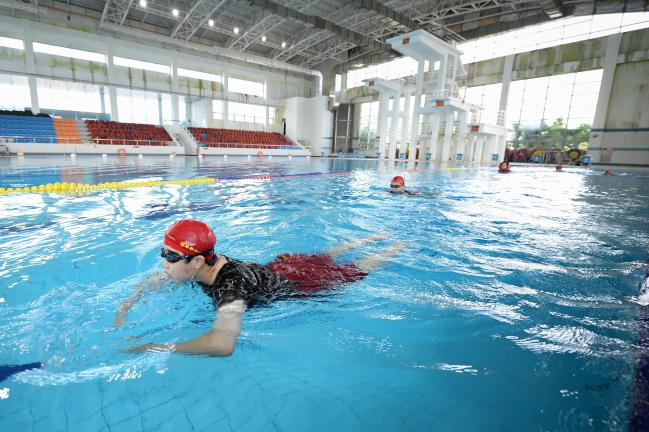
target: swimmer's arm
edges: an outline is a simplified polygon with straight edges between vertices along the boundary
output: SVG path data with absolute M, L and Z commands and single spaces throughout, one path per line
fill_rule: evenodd
M 209 332 L 196 338 L 182 343 L 174 344 L 155 344 L 151 343 L 129 349 L 121 350 L 123 352 L 143 352 L 148 351 L 171 352 L 178 352 L 192 354 L 199 354 L 211 356 L 219 356 L 223 357 L 232 355 L 240 332 L 242 320 L 242 316 L 246 309 L 246 303 L 242 300 L 236 300 L 218 308 L 215 320 Z
M 148 291 L 155 291 L 160 289 L 167 283 L 160 272 L 155 272 L 143 283 L 138 283 L 134 291 L 118 308 L 114 321 L 114 326 L 119 327 L 125 323 L 127 315 L 130 310 L 144 295 Z

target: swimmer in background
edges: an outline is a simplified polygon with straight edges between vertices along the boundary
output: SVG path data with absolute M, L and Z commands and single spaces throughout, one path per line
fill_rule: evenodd
M 562 166 L 563 165 L 559 164 L 557 166 L 556 164 L 555 170 L 556 172 L 560 172 L 564 171 L 562 170 Z
M 498 167 L 498 173 L 510 173 L 510 165 L 508 161 L 504 161 L 500 163 Z
M 392 178 L 390 184 L 390 188 L 389 193 L 400 194 L 417 195 L 417 192 L 406 190 L 405 185 L 405 179 L 401 176 L 396 176 Z
M 163 351 L 215 356 L 230 356 L 234 351 L 241 327 L 244 312 L 253 305 L 283 298 L 313 294 L 321 291 L 334 289 L 343 284 L 362 280 L 366 275 L 402 249 L 405 244 L 397 242 L 374 255 L 367 256 L 355 263 L 336 264 L 333 258 L 344 252 L 384 238 L 381 233 L 341 245 L 320 254 L 282 254 L 266 265 L 240 261 L 215 252 L 216 236 L 209 226 L 199 220 L 187 219 L 172 224 L 165 234 L 161 254 L 165 274 L 168 279 L 177 282 L 195 281 L 213 301 L 215 308 L 215 317 L 210 330 L 201 336 L 184 342 L 159 344 L 151 343 L 120 350 L 124 352 Z M 147 286 L 138 286 L 134 292 L 118 309 L 114 323 L 117 328 L 125 323 L 128 312 L 147 291 L 158 289 L 165 285 L 165 281 L 156 280 L 155 275 Z
M 604 171 L 602 175 L 607 176 L 612 176 L 614 175 L 612 170 L 608 169 Z

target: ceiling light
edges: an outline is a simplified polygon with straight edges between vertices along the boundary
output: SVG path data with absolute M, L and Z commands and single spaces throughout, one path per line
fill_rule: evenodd
M 175 8 L 172 10 L 172 14 L 174 17 L 178 17 L 179 15 L 179 10 Z
M 282 42 L 281 46 L 282 48 L 286 48 L 286 42 Z
M 209 19 L 208 24 L 211 27 L 215 26 L 214 25 L 214 21 L 213 19 Z
M 267 38 L 264 34 L 261 39 L 263 41 L 261 42 L 266 42 Z
M 145 8 L 147 5 L 147 1 L 145 0 L 140 0 L 139 3 L 141 7 Z
M 234 27 L 233 31 L 236 35 L 237 34 L 239 33 L 239 29 L 238 27 Z

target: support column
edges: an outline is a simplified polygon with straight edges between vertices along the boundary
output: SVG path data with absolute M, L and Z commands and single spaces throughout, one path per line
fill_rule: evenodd
M 462 156 L 460 160 L 466 160 L 465 149 L 465 145 L 466 137 L 468 129 L 467 118 L 467 111 L 461 111 L 459 115 L 459 127 L 458 136 L 456 140 L 455 155 L 451 155 L 454 160 L 458 161 L 457 155 L 461 154 Z
M 474 151 L 473 160 L 475 162 L 481 163 L 482 159 L 482 157 L 483 149 L 486 137 L 484 134 L 481 134 L 477 135 L 476 140 Z
M 111 45 L 108 45 L 106 49 L 107 70 L 109 86 L 108 88 L 109 92 L 110 104 L 110 116 L 112 121 L 119 121 L 117 98 L 117 94 L 115 84 L 116 71 L 115 68 Z
M 408 125 L 409 127 L 409 115 L 411 99 L 411 95 L 410 90 L 407 90 L 405 95 L 404 112 L 402 118 L 402 126 L 401 141 L 400 148 L 405 149 L 407 145 L 409 132 Z M 396 142 L 393 147 L 392 143 L 391 143 L 388 157 L 390 160 L 395 159 Z
M 431 130 L 430 141 L 427 148 L 425 158 L 431 161 L 436 161 L 438 152 L 438 143 L 439 133 L 441 122 L 441 118 L 442 112 L 437 111 L 432 114 L 433 120 Z
M 396 145 L 397 129 L 399 113 L 400 97 L 398 93 L 394 95 L 393 104 L 393 109 L 391 115 L 391 119 L 390 140 L 388 154 L 393 148 L 396 149 Z M 382 152 L 382 158 L 385 158 L 385 154 Z
M 102 114 L 106 114 L 105 88 L 104 86 L 100 86 L 99 88 L 100 102 L 100 106 L 101 112 Z
M 387 126 L 388 95 L 388 92 L 382 92 L 380 97 L 379 110 L 377 130 L 377 134 L 379 139 L 377 145 L 375 148 L 376 155 L 378 159 L 383 158 L 385 153 L 385 138 Z
M 224 86 L 223 95 L 223 127 L 225 128 L 229 128 L 229 103 L 228 105 L 229 97 L 229 73 L 226 67 L 223 74 L 223 88 Z
M 177 66 L 178 62 L 176 56 L 173 56 L 171 60 L 171 87 L 172 91 L 171 96 L 171 102 L 172 120 L 174 123 L 180 121 L 179 117 L 179 95 L 178 97 L 179 90 L 178 79 Z
M 449 158 L 450 146 L 451 146 L 454 115 L 454 111 L 450 111 L 446 113 L 445 120 L 445 129 L 443 143 L 440 160 L 441 163 L 447 163 Z
M 507 108 L 508 101 L 508 97 L 511 81 L 514 58 L 514 55 L 510 55 L 505 57 L 503 72 L 502 84 L 499 105 L 499 114 L 497 120 L 497 124 L 501 126 L 505 126 L 505 120 Z
M 416 85 L 413 114 L 411 124 L 411 130 L 409 148 L 410 146 L 409 160 L 415 161 L 416 149 L 418 142 L 418 133 L 419 113 L 421 106 L 421 97 L 424 74 L 424 69 L 425 59 L 418 59 L 418 70 L 416 80 Z M 401 150 L 405 151 L 405 147 Z
M 37 82 L 35 76 L 35 60 L 32 42 L 32 36 L 31 24 L 25 21 L 23 31 L 23 39 L 26 64 L 26 69 L 28 76 L 28 83 L 30 94 L 31 110 L 33 114 L 38 114 L 40 110 L 37 87 Z

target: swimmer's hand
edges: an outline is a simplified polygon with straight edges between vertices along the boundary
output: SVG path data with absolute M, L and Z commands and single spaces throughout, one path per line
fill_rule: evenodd
M 116 328 L 121 327 L 126 322 L 128 313 L 133 307 L 144 295 L 146 291 L 155 291 L 160 289 L 166 285 L 168 281 L 162 272 L 155 272 L 143 283 L 137 284 L 135 289 L 129 298 L 128 298 L 119 306 L 113 323 Z
M 175 344 L 162 344 L 148 343 L 143 345 L 126 348 L 118 350 L 119 352 L 126 353 L 156 352 L 171 352 L 175 351 Z

